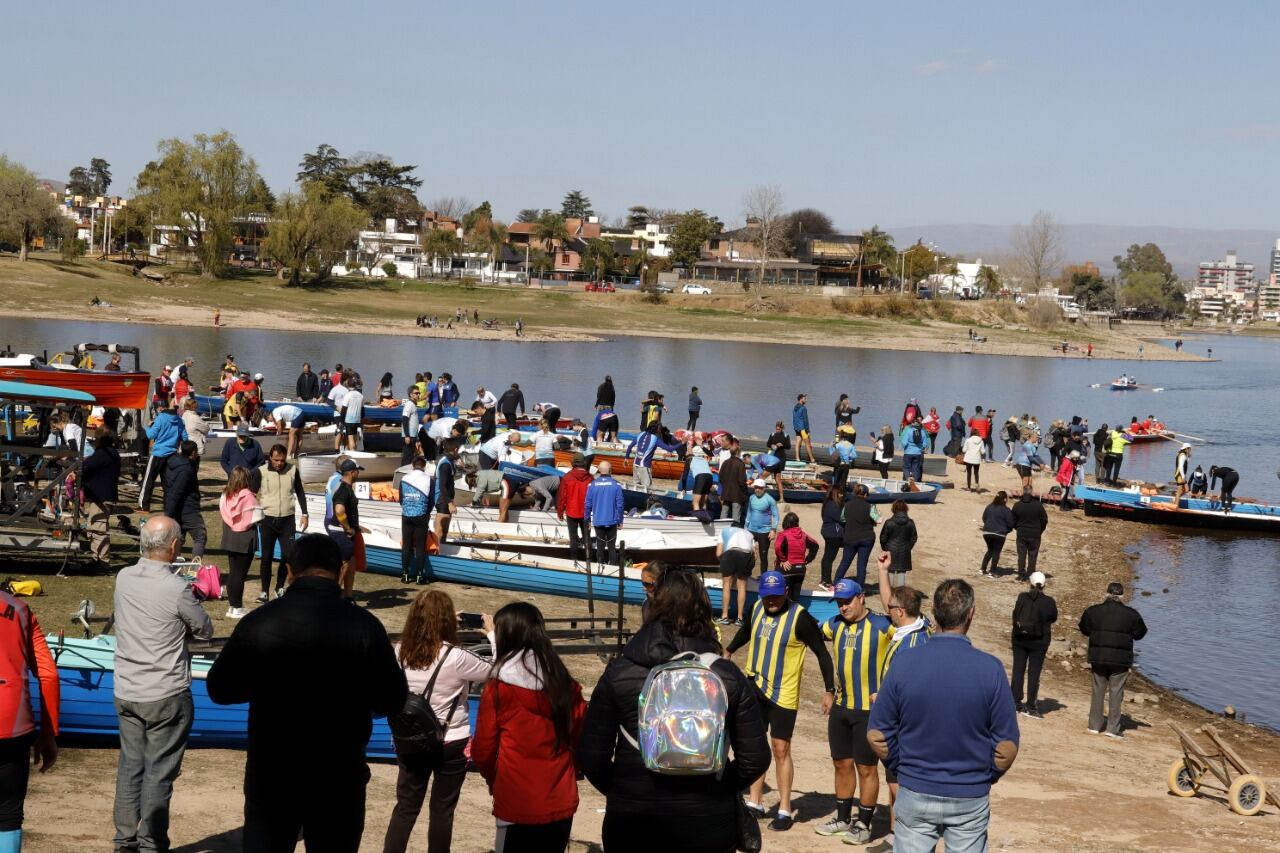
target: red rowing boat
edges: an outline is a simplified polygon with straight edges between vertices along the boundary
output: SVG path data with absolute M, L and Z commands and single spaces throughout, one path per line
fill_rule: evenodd
M 147 372 L 120 372 L 85 370 L 66 366 L 49 366 L 36 356 L 22 354 L 0 358 L 0 379 L 82 391 L 92 395 L 99 406 L 129 410 L 146 408 L 149 400 L 150 376 Z

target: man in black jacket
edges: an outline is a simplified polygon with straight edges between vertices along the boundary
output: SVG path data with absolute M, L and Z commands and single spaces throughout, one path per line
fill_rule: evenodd
M 1052 639 L 1051 626 L 1059 618 L 1055 600 L 1044 593 L 1046 579 L 1044 574 L 1038 571 L 1030 574 L 1030 589 L 1019 594 L 1013 610 L 1012 639 L 1013 662 L 1012 693 L 1018 713 L 1038 719 L 1043 716 L 1037 709 L 1039 682 L 1044 660 Z M 1026 677 L 1026 704 L 1023 703 L 1024 672 Z
M 321 395 L 319 378 L 312 371 L 309 363 L 304 363 L 301 373 L 296 382 L 296 393 L 297 399 L 303 402 L 310 402 L 317 401 Z
M 399 713 L 407 698 L 407 684 L 385 630 L 374 615 L 342 599 L 338 581 L 341 559 L 337 546 L 323 534 L 307 534 L 295 542 L 288 594 L 252 611 L 236 627 L 207 676 L 209 697 L 218 704 L 249 703 L 249 738 L 245 780 L 244 850 L 256 853 L 293 850 L 300 830 L 308 850 L 355 852 L 359 849 L 365 814 L 365 791 L 370 775 L 365 754 L 372 727 L 371 716 Z
M 498 399 L 496 408 L 502 415 L 509 430 L 517 430 L 517 414 L 524 415 L 526 407 L 524 396 L 517 383 L 513 383 Z
M 109 570 L 110 550 L 108 505 L 118 502 L 118 487 L 121 469 L 121 460 L 116 447 L 116 435 L 105 427 L 101 427 L 94 443 L 94 452 L 83 461 L 81 479 L 85 500 L 85 525 L 90 535 L 90 551 L 94 557 L 90 568 L 99 571 Z
M 235 467 L 243 467 L 250 472 L 254 472 L 267 461 L 261 446 L 252 436 L 248 425 L 242 421 L 237 425 L 235 440 L 225 442 L 221 455 L 220 462 L 223 472 L 229 476 Z
M 575 756 L 576 764 L 593 786 L 608 797 L 602 837 L 607 850 L 662 849 L 665 842 L 682 849 L 726 853 L 737 848 L 737 793 L 768 770 L 771 755 L 755 687 L 736 665 L 719 657 L 720 648 L 710 623 L 711 613 L 700 578 L 692 573 L 670 572 L 660 577 L 655 588 L 650 618 L 608 666 L 592 694 Z M 724 684 L 728 703 L 724 731 L 733 756 L 719 775 L 678 776 L 652 772 L 646 769 L 639 750 L 626 741 L 637 738 L 640 693 L 651 670 L 683 652 L 714 656 L 711 668 Z
M 595 402 L 595 408 L 597 411 L 603 408 L 614 409 L 616 400 L 615 391 L 611 375 L 606 375 L 603 382 L 597 388 Z
M 1030 572 L 1035 572 L 1043 532 L 1048 523 L 1048 517 L 1042 502 L 1034 496 L 1032 489 L 1029 487 L 1024 489 L 1020 499 L 1011 509 L 1015 521 L 1017 557 L 1017 576 L 1019 580 L 1026 581 Z
M 1106 600 L 1085 610 L 1079 622 L 1079 630 L 1089 638 L 1088 659 L 1094 674 L 1088 728 L 1092 733 L 1103 733 L 1103 692 L 1110 694 L 1105 733 L 1110 737 L 1121 738 L 1121 715 L 1126 680 L 1134 659 L 1133 643 L 1146 635 L 1147 627 L 1138 612 L 1121 601 L 1125 590 L 1120 583 L 1113 582 L 1108 585 Z
M 192 536 L 192 558 L 198 562 L 203 556 L 207 540 L 207 531 L 201 512 L 201 498 L 198 486 L 198 474 L 199 454 L 195 442 L 188 440 L 182 442 L 177 453 L 172 456 L 164 472 L 164 514 L 178 522 L 182 530 L 181 544 L 184 548 L 187 535 Z
M 1104 483 L 1107 479 L 1107 465 L 1109 426 L 1104 422 L 1099 429 L 1092 435 L 1092 442 L 1094 450 L 1095 466 L 1095 482 Z

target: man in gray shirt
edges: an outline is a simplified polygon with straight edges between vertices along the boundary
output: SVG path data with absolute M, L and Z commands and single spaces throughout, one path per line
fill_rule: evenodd
M 120 751 L 114 810 L 115 850 L 168 850 L 169 802 L 181 765 L 194 714 L 190 689 L 191 673 L 187 636 L 208 640 L 214 634 L 211 620 L 194 596 L 188 583 L 175 574 L 171 564 L 182 548 L 179 523 L 165 516 L 152 516 L 142 527 L 140 540 L 141 560 L 117 574 L 114 599 L 116 637 L 114 692 L 120 731 Z

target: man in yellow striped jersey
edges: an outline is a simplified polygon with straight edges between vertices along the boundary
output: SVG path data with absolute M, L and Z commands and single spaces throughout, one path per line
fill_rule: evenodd
M 889 619 L 868 609 L 864 591 L 855 579 L 843 578 L 834 586 L 833 597 L 840 612 L 822 624 L 823 637 L 833 642 L 837 690 L 834 706 L 829 710 L 828 739 L 834 769 L 837 812 L 832 819 L 816 828 L 818 835 L 841 837 L 848 844 L 864 844 L 871 838 L 871 826 L 879 791 L 878 761 L 867 740 L 867 722 L 879 685 L 879 679 L 894 629 Z M 855 792 L 858 796 L 858 813 L 855 820 L 852 813 Z
M 822 705 L 825 714 L 834 702 L 834 682 L 831 657 L 826 648 L 818 621 L 801 605 L 788 599 L 786 579 L 779 571 L 768 571 L 761 575 L 758 587 L 759 598 L 752 604 L 741 627 L 726 649 L 726 658 L 743 646 L 747 646 L 747 659 L 743 669 L 756 686 L 762 713 L 770 734 L 780 800 L 777 816 L 768 825 L 772 831 L 786 831 L 792 827 L 791 788 L 794 772 L 790 746 L 796 720 L 806 647 L 817 657 L 825 688 Z M 766 814 L 762 801 L 765 780 L 763 776 L 751 783 L 747 806 L 758 818 Z

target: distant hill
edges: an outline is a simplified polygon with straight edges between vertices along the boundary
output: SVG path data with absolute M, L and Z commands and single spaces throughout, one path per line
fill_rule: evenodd
M 1106 275 L 1114 272 L 1113 257 L 1122 254 L 1130 244 L 1153 242 L 1159 245 L 1179 276 L 1194 278 L 1200 262 L 1222 258 L 1228 250 L 1235 249 L 1242 262 L 1255 264 L 1259 278 L 1264 278 L 1269 267 L 1270 254 L 1280 231 L 1191 229 L 1160 226 L 1131 226 L 1084 224 L 1063 225 L 1064 256 L 1067 263 L 1094 261 Z M 913 243 L 918 239 L 935 243 L 944 250 L 995 261 L 1010 254 L 1011 226 L 952 224 L 886 228 L 900 248 Z

